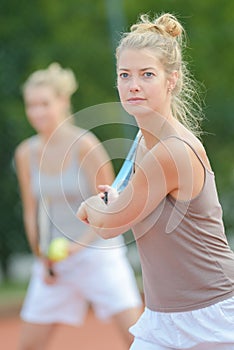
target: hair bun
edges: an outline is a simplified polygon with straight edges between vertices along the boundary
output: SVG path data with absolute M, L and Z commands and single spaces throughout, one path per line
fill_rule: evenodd
M 181 36 L 182 32 L 183 32 L 183 28 L 176 18 L 172 15 L 167 13 L 162 15 L 154 22 L 157 24 L 157 25 L 164 29 L 164 31 L 173 37 L 176 37 Z
M 62 67 L 59 63 L 53 62 L 45 69 L 38 70 L 34 72 L 30 75 L 26 81 L 23 86 L 23 92 L 28 86 L 47 85 L 54 89 L 56 93 L 62 96 L 66 96 L 70 98 L 73 93 L 77 90 L 78 86 L 78 82 L 73 71 L 70 69 L 66 69 Z
M 56 89 L 57 89 L 60 94 L 62 94 L 70 96 L 76 91 L 78 87 L 78 83 L 72 70 L 67 68 L 66 69 L 62 67 L 59 63 L 55 62 L 54 62 L 49 65 L 49 66 L 46 71 L 45 71 L 48 77 L 48 79 L 51 79 L 51 83 L 53 80 Z
M 162 35 L 169 35 L 173 37 L 180 37 L 183 31 L 183 27 L 173 15 L 166 13 L 157 18 L 152 21 L 150 20 L 148 15 L 147 14 L 141 15 L 140 20 L 141 21 L 131 26 L 131 32 L 135 31 L 136 32 L 140 33 L 144 33 L 148 31 L 160 33 Z

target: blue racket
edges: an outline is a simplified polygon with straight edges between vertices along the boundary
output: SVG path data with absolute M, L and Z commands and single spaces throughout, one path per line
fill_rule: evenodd
M 122 192 L 127 185 L 132 174 L 135 158 L 136 149 L 138 145 L 140 137 L 141 137 L 141 131 L 139 130 L 128 153 L 126 158 L 123 164 L 114 181 L 111 186 L 112 187 L 118 191 L 119 193 Z M 108 192 L 105 192 L 105 195 L 103 199 L 106 204 L 108 203 Z

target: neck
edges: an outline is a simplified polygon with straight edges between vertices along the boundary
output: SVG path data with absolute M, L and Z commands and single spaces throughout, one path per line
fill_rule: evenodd
M 41 139 L 43 144 L 47 144 L 48 142 L 49 141 L 51 145 L 55 145 L 61 143 L 61 141 L 66 133 L 66 131 L 70 129 L 71 123 L 69 122 L 65 121 L 50 129 L 42 133 L 39 133 Z
M 170 134 L 175 133 L 174 131 L 173 133 L 174 127 L 174 121 L 175 121 L 174 117 L 170 114 L 166 116 L 163 116 L 158 113 L 154 113 L 155 114 L 145 115 L 138 118 L 136 116 L 136 120 L 139 127 L 140 128 L 145 141 L 145 144 L 148 149 L 150 149 L 161 140 Z

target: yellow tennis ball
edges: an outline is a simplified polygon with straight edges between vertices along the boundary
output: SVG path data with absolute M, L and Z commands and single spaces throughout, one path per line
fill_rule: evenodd
M 57 262 L 66 258 L 67 258 L 68 254 L 68 248 L 69 244 L 67 239 L 59 237 L 61 238 L 56 238 L 51 241 L 48 251 L 48 258 L 53 261 L 56 262 Z

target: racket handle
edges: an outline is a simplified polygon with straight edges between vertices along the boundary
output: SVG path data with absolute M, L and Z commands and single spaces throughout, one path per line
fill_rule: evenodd
M 105 202 L 106 205 L 108 202 L 108 192 L 107 191 L 105 192 L 104 193 L 103 201 Z
M 55 276 L 55 274 L 52 268 L 53 267 L 48 267 L 48 272 L 49 276 Z
M 51 262 L 50 261 L 47 267 L 47 269 L 48 275 L 52 277 L 55 276 L 55 271 L 54 273 L 53 267 Z

